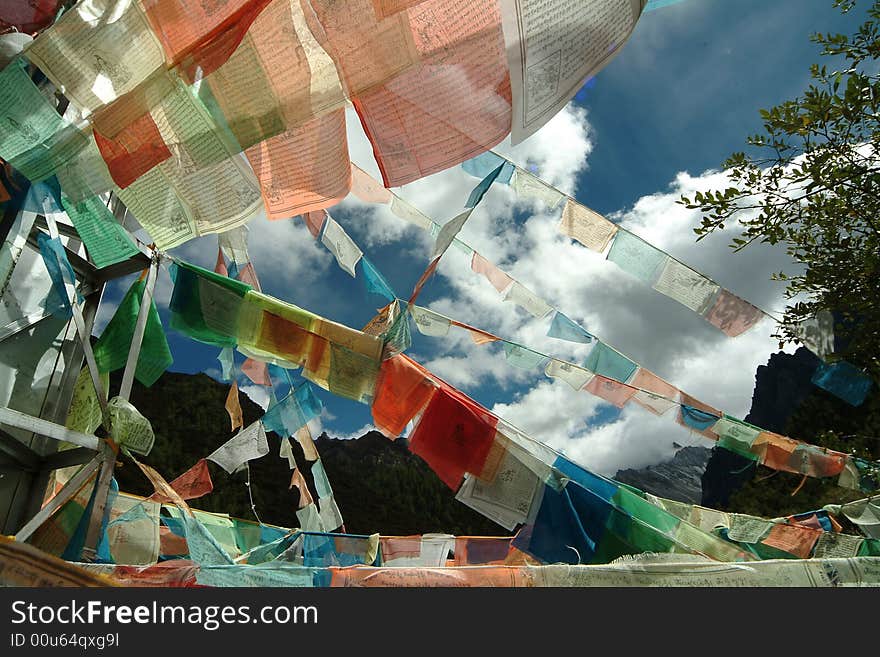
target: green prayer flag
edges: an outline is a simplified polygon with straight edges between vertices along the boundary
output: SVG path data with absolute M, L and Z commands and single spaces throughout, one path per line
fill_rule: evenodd
M 139 280 L 134 283 L 125 296 L 94 347 L 94 352 L 99 371 L 104 372 L 114 371 L 124 367 L 127 361 L 130 347 L 140 309 L 145 286 L 145 280 Z M 151 386 L 171 364 L 173 360 L 155 304 L 151 299 L 150 307 L 135 373 L 135 377 L 145 386 Z
M 83 241 L 94 264 L 100 269 L 128 259 L 140 252 L 125 229 L 118 223 L 113 215 L 98 197 L 92 197 L 75 204 L 65 197 L 61 197 L 64 207 L 73 224 Z
M 3 92 L 0 96 L 0 156 L 34 183 L 50 176 L 62 165 L 86 147 L 88 142 L 86 136 L 62 118 L 34 84 L 25 69 L 27 63 L 19 57 L 0 72 L 0 88 Z
M 244 305 L 244 297 L 252 288 L 246 284 L 187 263 L 176 263 L 171 267 L 174 289 L 169 306 L 172 314 L 171 327 L 196 340 L 221 347 L 236 346 L 239 341 L 239 320 Z

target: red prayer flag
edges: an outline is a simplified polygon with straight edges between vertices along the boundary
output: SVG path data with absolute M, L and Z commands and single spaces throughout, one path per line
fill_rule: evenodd
M 495 438 L 497 419 L 485 409 L 461 393 L 444 385 L 435 392 L 412 435 L 410 443 L 410 450 L 423 458 L 445 484 L 455 491 L 466 472 L 477 473 L 482 472 Z
M 399 436 L 409 421 L 423 409 L 436 389 L 426 370 L 402 353 L 382 362 L 372 405 L 372 414 L 375 426 L 389 438 Z
M 150 113 L 145 113 L 118 133 L 113 139 L 103 136 L 96 128 L 93 132 L 96 144 L 114 182 L 121 188 L 126 188 L 142 175 L 171 156 L 171 152 L 166 145 Z
M 172 481 L 169 485 L 185 500 L 195 499 L 204 496 L 214 489 L 206 459 L 203 458 L 188 470 Z M 172 499 L 157 492 L 152 495 L 148 500 L 166 504 L 175 503 Z

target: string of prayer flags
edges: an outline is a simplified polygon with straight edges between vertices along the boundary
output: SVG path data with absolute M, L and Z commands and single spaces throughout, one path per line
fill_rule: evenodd
M 873 384 L 872 379 L 866 375 L 852 364 L 845 361 L 840 361 L 830 364 L 820 363 L 810 379 L 815 385 L 841 399 L 851 406 L 859 406 L 865 401 Z
M 126 230 L 121 226 L 99 197 L 90 197 L 75 203 L 63 195 L 62 200 L 65 210 L 86 247 L 90 258 L 99 269 L 124 261 L 140 252 Z
M 115 442 L 132 452 L 145 456 L 149 454 L 155 441 L 155 436 L 150 422 L 128 401 L 120 397 L 114 397 L 108 401 L 103 424 Z
M 241 316 L 231 324 L 227 312 L 224 318 L 240 350 L 294 366 L 303 365 L 303 376 L 324 388 L 374 406 L 375 425 L 388 435 L 398 435 L 420 411 L 424 418 L 436 393 L 431 393 L 431 387 L 444 385 L 428 372 L 417 368 L 404 368 L 407 379 L 398 379 L 399 373 L 383 373 L 382 351 L 383 340 L 322 319 L 292 305 L 243 288 L 245 299 L 233 296 L 240 307 L 232 311 Z M 721 436 L 714 430 L 723 413 L 682 392 L 601 342 L 597 341 L 582 367 L 553 358 L 546 363 L 545 375 L 564 380 L 575 389 L 587 389 L 594 376 L 600 376 L 593 387 L 619 405 L 631 400 L 658 414 L 677 407 L 676 422 L 715 441 Z M 793 444 L 783 461 L 753 443 L 751 450 L 769 467 L 789 467 L 811 476 L 830 476 L 839 472 L 838 485 L 870 492 L 880 485 L 871 463 L 852 457 L 843 458 L 835 454 L 820 456 L 819 452 L 805 447 L 794 456 L 798 443 Z M 416 306 L 408 308 L 421 332 L 441 334 L 454 324 L 468 330 L 482 341 L 500 341 L 498 337 Z M 463 458 L 446 460 L 433 454 L 440 448 L 423 434 L 420 443 L 429 463 L 435 460 L 446 482 L 457 487 Z M 172 310 L 186 271 L 194 276 L 188 285 L 199 286 L 202 279 L 213 284 L 214 277 L 227 286 L 236 282 L 199 268 L 180 266 L 177 270 Z M 495 441 L 490 436 L 484 444 L 477 440 L 480 449 L 490 450 Z M 392 357 L 384 362 L 396 365 L 407 362 Z M 307 423 L 305 418 L 293 431 Z M 196 334 L 202 327 L 195 323 Z
M 321 233 L 321 240 L 325 247 L 333 254 L 341 268 L 355 278 L 355 267 L 363 255 L 361 250 L 338 223 L 328 214 Z
M 248 461 L 260 458 L 268 454 L 269 449 L 265 431 L 262 423 L 258 420 L 241 431 L 205 458 L 216 463 L 230 474 Z
M 125 367 L 129 354 L 130 346 L 134 335 L 147 281 L 140 279 L 132 284 L 93 348 L 96 361 L 100 372 L 111 372 Z M 145 386 L 150 387 L 172 364 L 173 360 L 155 303 L 151 298 L 134 377 Z
M 766 312 L 719 286 L 705 276 L 680 263 L 638 237 L 515 165 L 493 151 L 494 160 L 507 162 L 516 169 L 513 189 L 526 198 L 540 198 L 553 208 L 562 197 L 566 199 L 558 230 L 591 250 L 603 254 L 611 243 L 607 258 L 661 293 L 675 299 L 704 317 L 707 321 L 730 337 L 736 337 L 752 327 L 765 316 Z M 816 354 L 824 355 L 807 344 Z
M 211 479 L 206 459 L 202 458 L 195 465 L 168 484 L 184 500 L 197 499 L 213 491 L 213 483 Z M 148 500 L 159 502 L 163 504 L 174 504 L 173 500 L 159 492 L 155 492 Z
M 239 399 L 239 392 L 237 382 L 233 381 L 226 399 L 225 406 L 230 418 L 231 424 L 231 432 L 239 428 L 243 427 L 243 418 L 242 411 Z
M 579 325 L 557 310 L 554 314 L 547 336 L 572 342 L 588 344 L 593 341 L 593 336 Z

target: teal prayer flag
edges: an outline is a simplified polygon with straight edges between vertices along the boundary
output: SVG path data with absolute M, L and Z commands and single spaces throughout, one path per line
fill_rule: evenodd
M 663 252 L 629 232 L 620 229 L 614 239 L 607 258 L 628 273 L 651 285 L 655 282 L 668 256 Z
M 591 343 L 593 339 L 592 335 L 572 320 L 560 312 L 557 311 L 553 318 L 550 328 L 547 334 L 548 336 L 572 342 L 581 343 Z
M 488 151 L 462 163 L 461 167 L 464 171 L 473 176 L 481 179 L 491 173 L 500 166 L 503 168 L 498 175 L 496 181 L 505 184 L 509 184 L 516 167 L 510 162 L 502 157 L 492 152 Z
M 583 365 L 588 370 L 619 382 L 626 382 L 633 375 L 637 368 L 635 363 L 605 344 L 597 341 Z
M 384 297 L 390 302 L 395 300 L 397 296 L 387 281 L 381 273 L 366 257 L 362 256 L 360 261 L 367 291 Z
M 503 168 L 503 164 L 499 166 L 483 178 L 472 191 L 465 206 L 467 208 L 473 208 L 480 203 L 481 200 L 492 184 L 500 174 Z
M 873 384 L 873 380 L 853 365 L 845 361 L 840 361 L 832 364 L 820 363 L 813 375 L 811 380 L 817 386 L 841 399 L 852 406 L 860 406 L 865 400 Z

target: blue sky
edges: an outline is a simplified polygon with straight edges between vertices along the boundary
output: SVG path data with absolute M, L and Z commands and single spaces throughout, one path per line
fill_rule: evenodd
M 770 273 L 792 266 L 780 250 L 762 246 L 734 256 L 727 247 L 732 231 L 695 244 L 692 230 L 699 218 L 675 203 L 681 194 L 725 184 L 717 169 L 731 152 L 745 148 L 745 137 L 760 130 L 759 110 L 797 95 L 808 82 L 809 64 L 818 60 L 818 49 L 807 37 L 816 30 L 850 32 L 861 20 L 856 13 L 842 17 L 829 0 L 686 0 L 645 14 L 622 52 L 584 88 L 567 108 L 527 141 L 513 148 L 506 142 L 497 148 L 520 165 L 532 164 L 542 177 L 763 308 L 782 309 L 782 288 L 769 280 Z M 609 262 L 560 236 L 555 229 L 559 213 L 517 198 L 508 189 L 495 184 L 466 226 L 462 236 L 478 251 L 607 342 L 693 395 L 742 418 L 750 405 L 755 369 L 777 348 L 768 322 L 736 339 L 727 338 L 681 306 L 628 277 Z M 672 455 L 673 444 L 702 444 L 703 439 L 683 431 L 669 415 L 657 418 L 638 408 L 617 409 L 535 372 L 523 372 L 507 365 L 498 345 L 476 346 L 455 328 L 446 339 L 414 334 L 411 355 L 506 419 L 600 473 L 613 474 L 619 467 L 641 467 Z M 364 291 L 363 280 L 350 278 L 296 220 L 270 222 L 259 216 L 251 225 L 250 251 L 265 292 L 348 325 L 361 328 L 385 301 Z M 534 321 L 504 301 L 484 279 L 470 271 L 468 258 L 452 249 L 424 291 L 419 304 L 571 361 L 584 358 L 588 348 L 545 338 L 549 318 Z M 406 298 L 429 259 L 431 240 L 380 206 L 369 206 L 351 197 L 330 212 L 359 244 L 368 258 L 384 273 L 399 296 Z M 456 167 L 394 191 L 442 224 L 459 213 L 476 181 Z M 320 425 L 333 436 L 357 435 L 371 424 L 368 408 L 318 390 L 327 410 Z M 168 331 L 177 371 L 219 373 L 216 350 Z M 209 235 L 174 251 L 183 258 L 212 269 L 217 254 L 217 238 Z M 368 172 L 379 172 L 353 113 L 348 115 L 351 158 Z M 98 326 L 105 323 L 130 280 L 108 290 Z M 171 282 L 164 273 L 156 292 L 164 321 Z M 251 388 L 255 400 L 266 397 Z

